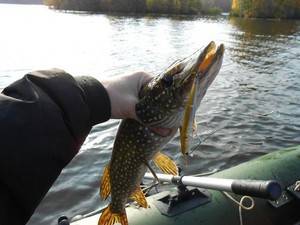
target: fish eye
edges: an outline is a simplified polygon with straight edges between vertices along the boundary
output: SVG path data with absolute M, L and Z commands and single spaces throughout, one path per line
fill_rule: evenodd
M 172 76 L 168 75 L 170 76 L 165 76 L 162 80 L 163 82 L 166 87 L 170 87 L 172 85 L 173 81 L 173 76 Z

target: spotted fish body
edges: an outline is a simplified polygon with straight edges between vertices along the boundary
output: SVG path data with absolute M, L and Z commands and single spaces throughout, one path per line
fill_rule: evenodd
M 114 148 L 119 150 L 113 152 L 110 165 L 111 185 L 112 195 L 111 208 L 113 212 L 119 213 L 123 212 L 128 199 L 131 195 L 138 187 L 147 169 L 146 162 L 150 161 L 163 145 L 169 141 L 171 137 L 162 137 L 141 124 L 134 120 L 128 119 L 121 122 Z
M 125 206 L 129 199 L 135 200 L 140 206 L 147 208 L 147 203 L 145 197 L 141 191 L 140 186 L 141 181 L 149 165 L 149 161 L 153 159 L 156 164 L 165 172 L 173 174 L 177 174 L 177 170 L 163 164 L 169 164 L 168 159 L 159 152 L 174 136 L 181 125 L 184 115 L 186 102 L 195 79 L 199 79 L 199 87 L 203 88 L 203 94 L 209 86 L 206 81 L 208 76 L 213 80 L 216 76 L 221 66 L 225 46 L 221 45 L 215 53 L 215 58 L 204 73 L 199 76 L 199 68 L 212 45 L 215 46 L 212 42 L 199 56 L 181 61 L 172 66 L 165 72 L 152 79 L 149 83 L 142 88 L 139 94 L 139 101 L 136 106 L 136 113 L 139 120 L 127 119 L 123 120 L 120 124 L 114 144 L 111 161 L 105 171 L 102 180 L 100 194 L 103 199 L 107 198 L 111 193 L 111 203 L 104 211 L 101 216 L 98 224 L 105 225 L 111 225 L 118 222 L 124 225 L 128 225 Z M 165 137 L 156 132 L 152 127 L 169 129 L 170 132 Z M 163 159 L 160 163 L 158 158 Z

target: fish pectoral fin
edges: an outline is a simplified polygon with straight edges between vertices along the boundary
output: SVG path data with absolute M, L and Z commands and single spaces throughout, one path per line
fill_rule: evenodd
M 111 191 L 110 177 L 110 173 L 109 171 L 110 167 L 108 164 L 104 169 L 103 175 L 100 183 L 100 195 L 101 199 L 105 200 L 109 196 Z
M 110 204 L 107 208 L 105 208 L 100 217 L 98 223 L 98 225 L 112 225 L 116 223 L 119 223 L 123 225 L 128 225 L 127 215 L 125 209 L 124 212 L 119 214 L 117 213 L 113 213 L 111 210 Z
M 156 153 L 153 159 L 153 160 L 155 164 L 162 172 L 173 175 L 178 175 L 178 169 L 174 161 L 172 160 L 166 155 L 160 152 L 159 152 L 157 153 Z
M 139 186 L 130 197 L 130 199 L 131 199 L 137 202 L 140 207 L 147 208 L 148 206 L 147 201 L 143 192 Z

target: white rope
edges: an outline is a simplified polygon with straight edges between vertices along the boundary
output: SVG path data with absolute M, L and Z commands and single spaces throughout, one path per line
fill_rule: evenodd
M 294 189 L 294 191 L 298 191 L 299 193 L 300 189 L 300 181 L 296 181 Z
M 254 208 L 255 204 L 255 202 L 253 198 L 249 196 L 242 196 L 242 197 L 239 202 L 231 196 L 231 195 L 226 192 L 222 192 L 223 194 L 239 206 L 239 213 L 240 225 L 243 225 L 242 210 L 242 209 L 247 210 L 252 210 Z M 251 203 L 250 207 L 243 204 L 246 199 L 248 199 Z

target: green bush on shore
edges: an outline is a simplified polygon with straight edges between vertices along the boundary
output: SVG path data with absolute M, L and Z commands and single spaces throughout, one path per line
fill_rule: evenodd
M 267 18 L 300 18 L 300 0 L 232 0 L 232 6 L 231 15 L 236 16 L 246 17 Z
M 205 14 L 212 15 L 218 15 L 222 13 L 222 10 L 220 8 L 216 7 L 211 7 L 213 8 L 209 8 L 205 13 Z

